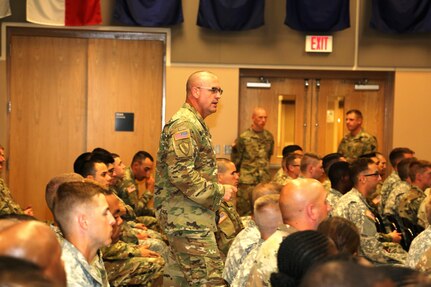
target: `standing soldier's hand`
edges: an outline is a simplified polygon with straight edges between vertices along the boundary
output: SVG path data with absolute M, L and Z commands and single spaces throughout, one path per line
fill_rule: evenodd
M 237 192 L 237 188 L 235 186 L 229 185 L 223 185 L 225 190 L 225 193 L 223 197 L 223 200 L 227 202 L 228 201 L 232 198 L 233 194 Z

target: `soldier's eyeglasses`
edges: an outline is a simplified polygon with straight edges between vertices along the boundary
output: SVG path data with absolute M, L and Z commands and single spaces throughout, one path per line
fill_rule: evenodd
M 380 174 L 377 170 L 375 173 L 369 174 L 365 174 L 363 175 L 367 177 L 372 176 L 380 176 Z
M 223 93 L 223 89 L 215 87 L 207 88 L 209 87 L 198 87 L 196 88 L 201 89 L 209 91 L 212 93 L 220 93 L 221 96 Z

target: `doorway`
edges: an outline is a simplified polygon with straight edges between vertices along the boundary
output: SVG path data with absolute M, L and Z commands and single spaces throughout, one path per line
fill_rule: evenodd
M 268 121 L 266 127 L 274 136 L 275 142 L 274 154 L 271 159 L 271 163 L 274 168 L 279 168 L 281 160 L 283 147 L 290 144 L 298 144 L 307 152 L 312 152 L 322 156 L 337 151 L 338 144 L 347 132 L 345 125 L 345 113 L 351 109 L 358 109 L 363 113 L 364 119 L 363 127 L 369 133 L 377 137 L 378 145 L 378 150 L 386 155 L 392 143 L 386 140 L 392 138 L 391 134 L 393 102 L 392 97 L 393 74 L 385 72 L 351 72 L 315 71 L 249 70 L 242 70 L 240 74 L 239 128 L 240 132 L 250 127 L 253 107 L 260 106 L 266 109 L 268 113 Z M 246 87 L 255 82 L 263 82 L 267 84 L 257 88 Z

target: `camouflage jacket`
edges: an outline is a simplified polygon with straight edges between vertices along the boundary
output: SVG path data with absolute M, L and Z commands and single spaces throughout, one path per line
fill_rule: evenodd
M 24 212 L 23 211 L 20 207 L 13 199 L 10 191 L 6 185 L 3 179 L 0 178 L 0 215 L 7 214 L 21 214 Z
M 235 164 L 240 174 L 239 183 L 246 184 L 256 184 L 262 182 L 269 182 L 270 180 L 269 168 L 270 158 L 272 156 L 274 147 L 274 140 L 273 136 L 269 131 L 265 130 L 261 132 L 256 132 L 251 128 L 249 128 L 240 135 L 232 149 L 231 159 Z
M 161 226 L 169 233 L 181 230 L 210 230 L 214 232 L 217 231 L 215 213 L 219 208 L 224 192 L 224 186 L 217 183 L 217 170 L 215 153 L 211 141 L 211 135 L 203 119 L 192 106 L 185 103 L 164 127 L 161 136 L 156 168 L 155 206 Z
M 139 197 L 138 187 L 133 172 L 129 166 L 125 172 L 124 178 L 115 185 L 114 189 L 117 195 L 123 200 L 125 204 L 132 207 L 136 215 L 139 216 L 151 214 L 148 210 L 148 203 L 153 197 L 152 192 L 146 191 Z
M 98 252 L 91 264 L 88 263 L 80 251 L 72 244 L 68 240 L 64 239 L 62 242 L 62 259 L 64 263 L 67 279 L 67 286 L 93 287 L 102 286 L 109 286 L 107 275 L 103 262 L 102 255 Z
M 383 208 L 382 207 L 382 211 L 386 203 L 388 197 L 391 192 L 396 184 L 401 181 L 401 180 L 397 172 L 395 171 L 393 171 L 386 179 L 383 183 L 380 193 L 381 193 L 381 205 Z
M 426 229 L 418 235 L 417 236 L 412 242 L 409 249 L 408 256 L 406 262 L 406 266 L 415 269 L 421 257 L 427 250 L 431 248 L 431 227 L 429 227 Z
M 272 182 L 274 182 L 283 185 L 287 184 L 289 181 L 294 180 L 291 177 L 284 173 L 284 172 L 281 168 L 274 176 L 272 180 Z
M 238 266 L 239 269 L 232 282 L 230 286 L 233 287 L 239 287 L 246 286 L 246 283 L 248 280 L 252 266 L 253 266 L 258 252 L 261 246 L 261 244 L 264 242 L 261 238 L 257 243 L 249 252 L 245 254 L 245 258 L 243 262 L 240 266 Z
M 356 136 L 352 136 L 350 133 L 344 136 L 338 147 L 338 151 L 337 152 L 341 154 L 350 162 L 358 158 L 362 155 L 373 152 L 377 152 L 377 141 L 375 137 L 367 133 L 363 129 Z
M 412 223 L 417 224 L 418 222 L 417 216 L 420 206 L 422 202 L 425 198 L 425 193 L 421 189 L 414 185 L 412 185 L 410 190 L 401 198 L 398 208 L 398 213 L 401 218 L 405 218 L 409 219 Z
M 226 256 L 231 245 L 233 241 L 239 232 L 244 229 L 244 227 L 240 218 L 240 217 L 232 203 L 228 202 L 222 201 L 220 206 L 219 213 L 219 221 L 217 225 L 217 231 L 215 234 L 218 246 L 220 250 L 224 257 Z
M 280 245 L 284 238 L 298 230 L 286 224 L 279 227 L 267 240 L 263 242 L 257 253 L 256 258 L 250 272 L 246 287 L 247 286 L 270 286 L 270 277 L 272 273 L 278 271 L 277 262 L 277 255 Z
M 387 235 L 376 232 L 375 217 L 370 208 L 366 200 L 360 192 L 355 187 L 353 189 L 341 197 L 332 214 L 336 216 L 344 217 L 354 223 L 358 228 L 360 235 L 360 254 L 364 256 L 369 260 L 377 264 L 398 263 L 404 263 L 406 254 L 398 244 L 392 243 L 387 243 L 387 248 L 381 241 L 387 241 Z M 394 250 L 391 254 L 390 249 Z
M 231 284 L 244 260 L 247 254 L 257 245 L 261 238 L 260 232 L 257 226 L 254 221 L 250 221 L 250 225 L 241 231 L 235 238 L 228 252 L 225 262 L 225 266 L 223 272 L 223 278 L 230 284 Z
M 334 211 L 335 207 L 337 204 L 339 200 L 343 195 L 342 193 L 335 189 L 331 188 L 328 194 L 327 195 L 327 201 L 331 208 L 330 215 Z
M 400 203 L 400 201 L 404 194 L 405 194 L 411 189 L 411 185 L 408 182 L 404 181 L 399 181 L 399 182 L 394 183 L 393 188 L 390 192 L 385 204 L 383 212 L 384 215 L 397 215 L 398 217 L 398 207 Z
M 417 216 L 418 221 L 417 223 L 425 229 L 426 228 L 430 225 L 428 221 L 427 215 L 426 212 L 426 206 L 430 196 L 430 188 L 425 189 L 425 193 L 426 197 L 425 198 L 420 205 Z

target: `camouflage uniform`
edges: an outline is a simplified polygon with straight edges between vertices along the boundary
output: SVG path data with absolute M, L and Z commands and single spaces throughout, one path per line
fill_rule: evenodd
M 431 248 L 431 227 L 429 227 L 426 229 L 418 235 L 417 236 L 412 242 L 409 249 L 408 256 L 406 262 L 406 266 L 415 269 L 417 264 L 421 257 L 427 250 Z
M 290 226 L 286 224 L 279 227 L 267 240 L 263 242 L 257 253 L 256 258 L 250 272 L 246 287 L 247 286 L 270 286 L 270 275 L 278 270 L 277 265 L 277 255 L 279 247 L 284 238 L 293 233 L 297 231 L 297 230 Z
M 397 263 L 403 264 L 407 253 L 402 249 L 400 245 L 395 243 L 382 243 L 381 241 L 387 241 L 387 235 L 376 232 L 375 217 L 371 210 L 366 200 L 356 188 L 353 189 L 341 197 L 332 215 L 343 217 L 351 221 L 358 227 L 360 235 L 360 254 L 364 256 L 370 261 L 378 264 Z
M 250 221 L 250 225 L 244 229 L 237 235 L 232 244 L 227 255 L 223 272 L 223 278 L 230 284 L 231 284 L 246 256 L 258 243 L 261 237 L 260 231 L 254 221 Z
M 397 210 L 400 203 L 400 201 L 404 194 L 405 194 L 411 189 L 411 185 L 408 182 L 404 181 L 400 181 L 395 183 L 387 198 L 386 203 L 384 207 L 383 214 L 385 215 L 389 215 L 398 216 L 398 210 Z
M 420 205 L 425 198 L 425 193 L 421 189 L 414 185 L 412 185 L 410 190 L 401 198 L 398 208 L 398 213 L 401 218 L 405 218 L 411 221 L 412 223 L 417 224 L 418 221 L 417 216 L 419 209 Z
M 123 286 L 128 285 L 151 286 L 152 282 L 163 275 L 163 269 L 165 262 L 163 258 L 159 257 L 154 258 L 142 257 L 139 245 L 127 243 L 120 241 L 103 248 L 103 257 L 109 280 L 111 286 Z
M 380 203 L 382 213 L 387 201 L 389 195 L 393 189 L 395 185 L 396 184 L 401 181 L 401 180 L 397 172 L 394 170 L 386 179 L 383 183 L 380 193 L 381 193 L 381 199 Z
M 0 178 L 0 215 L 7 214 L 23 214 L 23 210 L 20 207 L 13 199 L 10 191 L 6 185 L 3 179 Z
M 327 199 L 326 199 L 328 203 L 331 208 L 330 214 L 331 216 L 339 200 L 343 195 L 342 193 L 335 189 L 331 188 L 329 193 L 327 195 Z
M 425 273 L 429 275 L 431 272 L 431 248 L 428 248 L 420 257 L 415 267 L 415 269 L 416 269 Z
M 244 227 L 239 216 L 232 203 L 228 202 L 222 201 L 220 206 L 219 213 L 219 221 L 217 227 L 216 238 L 219 249 L 225 258 L 231 245 L 233 241 L 239 232 L 244 229 Z
M 347 161 L 351 162 L 358 158 L 362 155 L 377 151 L 377 141 L 375 137 L 367 133 L 362 129 L 356 136 L 352 136 L 350 133 L 344 136 L 338 147 L 338 153 L 342 154 L 347 160 Z
M 252 266 L 253 266 L 258 252 L 264 240 L 260 239 L 248 253 L 246 253 L 245 259 L 239 267 L 239 269 L 232 282 L 230 286 L 233 287 L 240 287 L 245 286 L 248 280 Z
M 281 175 L 277 175 L 277 174 L 273 177 L 272 182 L 273 182 L 283 185 L 287 184 L 289 181 L 294 180 L 291 177 L 283 173 Z
M 268 182 L 271 180 L 269 170 L 270 157 L 272 156 L 274 147 L 274 140 L 273 136 L 269 131 L 265 130 L 261 132 L 255 132 L 251 127 L 241 134 L 234 144 L 232 151 L 231 158 L 240 173 L 237 200 L 237 210 L 240 215 L 246 215 L 251 213 L 250 194 L 253 188 L 259 183 L 264 182 Z
M 418 225 L 422 226 L 424 229 L 428 227 L 429 225 L 429 224 L 426 212 L 426 205 L 429 199 L 430 194 L 430 190 L 428 187 L 425 191 L 426 198 L 425 196 L 425 198 L 420 205 L 417 216 L 418 220 Z
M 219 208 L 224 192 L 224 186 L 217 183 L 217 168 L 215 154 L 211 141 L 211 136 L 203 119 L 192 106 L 186 102 L 165 126 L 161 136 L 156 169 L 155 205 L 160 223 L 166 233 L 171 249 L 189 284 L 193 286 L 223 286 L 225 282 L 222 278 L 223 262 L 213 233 L 217 230 L 215 213 Z
M 109 286 L 108 280 L 105 268 L 103 262 L 102 256 L 98 253 L 90 264 L 86 260 L 82 253 L 72 244 L 68 240 L 64 239 L 62 242 L 62 260 L 63 260 L 67 278 L 67 286 L 73 286 L 88 287 Z

